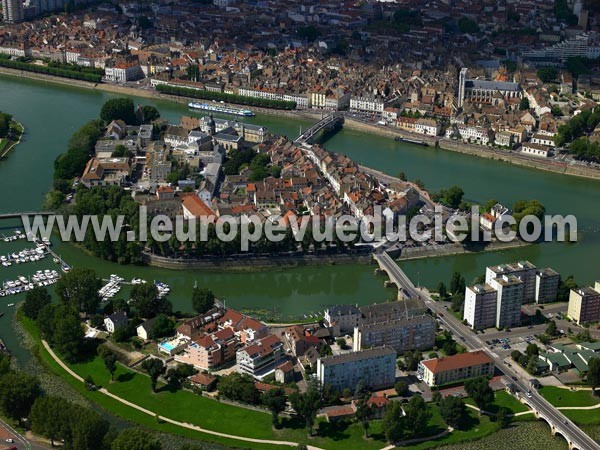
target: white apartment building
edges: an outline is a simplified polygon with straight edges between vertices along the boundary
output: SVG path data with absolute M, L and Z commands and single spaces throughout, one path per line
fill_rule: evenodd
M 311 108 L 311 96 L 304 94 L 283 94 L 282 99 L 286 101 L 296 102 L 296 109 L 307 109 Z
M 531 139 L 531 143 L 550 147 L 554 147 L 555 145 L 552 134 L 541 133 L 537 133 L 533 135 Z
M 0 54 L 4 54 L 17 57 L 27 57 L 32 56 L 32 49 L 24 44 L 22 42 L 21 44 L 0 46 Z
M 329 384 L 336 390 L 341 391 L 346 388 L 353 390 L 361 380 L 371 389 L 379 389 L 392 386 L 395 382 L 396 364 L 397 353 L 392 347 L 379 347 L 360 351 L 319 358 L 317 362 L 317 378 L 322 385 Z
M 524 143 L 521 148 L 522 153 L 534 156 L 540 157 L 544 157 L 544 158 L 549 156 L 550 149 L 548 146 L 534 143 L 530 142 L 531 143 Z
M 497 291 L 496 318 L 496 328 L 500 329 L 504 328 L 508 328 L 520 325 L 521 307 L 523 300 L 523 293 L 524 283 L 518 277 L 506 274 L 491 280 L 490 286 Z
M 138 62 L 133 62 L 129 63 L 123 62 L 119 62 L 110 67 L 104 67 L 106 80 L 113 82 L 122 83 L 130 81 L 135 81 L 144 78 L 144 74 Z
M 481 127 L 461 124 L 456 125 L 456 130 L 450 126 L 446 132 L 446 137 L 451 138 L 455 131 L 459 134 L 461 139 L 465 141 L 470 141 L 478 143 L 483 145 L 487 145 L 490 141 L 490 133 L 488 129 Z
M 441 125 L 437 123 L 437 121 L 433 119 L 428 119 L 422 118 L 415 121 L 415 127 L 414 132 L 430 136 L 437 136 L 441 130 Z
M 374 97 L 354 97 L 354 96 L 350 98 L 350 110 L 353 111 L 373 113 L 381 114 L 384 110 L 385 105 L 383 99 L 378 98 Z
M 362 317 L 361 311 L 356 307 L 352 305 L 335 305 L 325 310 L 324 319 L 326 326 L 334 329 L 336 335 L 353 333 L 354 327 L 358 326 Z
M 587 323 L 597 322 L 600 321 L 600 282 L 596 280 L 595 288 L 589 287 L 584 287 L 571 290 L 569 300 L 567 315 L 570 318 L 579 325 Z
M 520 278 L 524 284 L 523 293 L 523 303 L 533 303 L 535 300 L 535 288 L 536 266 L 528 261 L 520 261 L 520 262 L 487 267 L 485 282 L 490 285 L 492 285 L 491 281 L 495 278 L 501 277 L 503 275 L 513 275 Z
M 465 297 L 464 312 L 463 319 L 475 330 L 490 328 L 496 326 L 496 317 L 498 292 L 488 284 L 470 286 L 466 288 Z

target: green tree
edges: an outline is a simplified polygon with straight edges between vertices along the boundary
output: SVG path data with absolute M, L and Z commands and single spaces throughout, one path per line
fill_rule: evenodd
M 548 324 L 545 333 L 550 336 L 556 336 L 557 332 L 557 325 L 555 321 L 553 320 L 551 320 Z
M 146 371 L 150 377 L 151 381 L 151 385 L 153 392 L 156 392 L 156 388 L 158 379 L 160 375 L 164 372 L 164 364 L 160 359 L 156 358 L 148 358 L 142 362 L 142 369 Z
M 479 32 L 479 28 L 478 24 L 474 21 L 466 17 L 461 17 L 458 21 L 458 26 L 461 33 L 477 33 Z
M 401 440 L 404 432 L 404 422 L 401 402 L 392 401 L 387 404 L 382 424 L 382 428 L 387 441 L 392 444 Z
M 245 374 L 233 373 L 229 375 L 221 378 L 218 385 L 219 393 L 230 400 L 251 404 L 258 404 L 260 401 L 260 392 L 256 389 L 254 381 L 251 377 Z
M 54 446 L 54 441 L 59 440 L 66 440 L 70 434 L 70 424 L 73 418 L 68 416 L 71 404 L 65 399 L 61 397 L 43 396 L 36 399 L 32 406 L 29 418 L 31 423 L 31 427 L 34 433 L 45 437 L 51 440 L 51 445 Z
M 110 123 L 111 121 L 120 119 L 131 125 L 135 125 L 137 121 L 136 118 L 134 104 L 133 100 L 128 98 L 116 98 L 107 100 L 101 108 L 100 117 L 105 123 Z
M 313 433 L 313 427 L 317 412 L 321 406 L 322 402 L 320 393 L 318 389 L 314 384 L 310 384 L 306 392 L 302 393 L 296 392 L 290 396 L 290 401 L 294 409 L 304 420 L 311 436 Z
M 442 300 L 446 299 L 448 296 L 448 292 L 446 286 L 443 282 L 440 282 L 438 285 L 438 290 L 439 298 Z
M 56 284 L 55 290 L 59 298 L 63 303 L 68 304 L 79 311 L 91 314 L 95 313 L 100 302 L 98 291 L 101 286 L 101 280 L 97 278 L 94 270 L 86 268 L 75 268 L 62 276 Z
M 159 441 L 154 438 L 153 436 L 139 428 L 130 428 L 122 431 L 113 442 L 111 446 L 111 450 L 162 450 L 162 446 Z
M 203 314 L 207 312 L 214 307 L 215 303 L 215 297 L 213 293 L 210 289 L 204 289 L 195 287 L 192 294 L 192 305 L 195 311 L 199 314 Z
M 428 421 L 431 416 L 431 413 L 421 395 L 413 395 L 405 406 L 405 417 L 407 430 L 410 430 L 412 436 L 416 435 L 426 427 Z
M 600 384 L 600 358 L 596 357 L 591 357 L 588 363 L 588 370 L 586 378 L 588 384 L 592 389 L 593 394 L 595 395 L 596 389 Z
M 146 125 L 155 121 L 160 118 L 160 113 L 157 108 L 151 105 L 144 105 L 143 107 L 142 105 L 143 121 Z
M 139 313 L 141 317 L 148 318 L 152 318 L 161 313 L 170 313 L 170 303 L 163 298 L 158 298 L 158 289 L 154 284 L 148 283 L 136 285 L 132 288 L 131 295 L 132 303 Z
M 360 422 L 363 428 L 365 434 L 365 438 L 368 438 L 368 432 L 370 425 L 370 421 L 372 414 L 371 409 L 366 398 L 362 398 L 357 402 L 356 407 L 356 411 L 355 416 L 356 420 Z
M 51 297 L 46 288 L 40 287 L 36 287 L 26 293 L 25 301 L 22 307 L 23 312 L 25 315 L 33 320 L 36 320 L 40 310 L 47 305 L 51 304 Z
M 107 369 L 111 376 L 111 381 L 115 380 L 114 379 L 114 374 L 116 370 L 117 366 L 117 358 L 116 356 L 113 352 L 109 351 L 101 355 L 102 358 L 106 369 Z
M 11 372 L 4 375 L 0 380 L 0 408 L 5 415 L 21 423 L 22 418 L 28 417 L 31 409 L 35 401 L 41 394 L 41 389 L 38 379 L 24 373 L 19 373 Z
M 456 429 L 460 429 L 466 413 L 466 409 L 464 401 L 460 398 L 452 396 L 447 396 L 440 401 L 439 407 L 441 416 L 448 425 Z
M 569 301 L 570 291 L 577 288 L 578 286 L 572 274 L 566 277 L 563 281 L 562 276 L 559 280 L 559 284 L 557 298 L 558 301 Z
M 285 398 L 285 394 L 282 388 L 278 388 L 267 391 L 262 397 L 262 401 L 264 405 L 268 408 L 272 415 L 272 421 L 274 426 L 277 427 L 279 426 L 279 414 L 285 410 L 286 404 Z
M 60 305 L 55 309 L 55 313 L 51 323 L 52 328 L 50 341 L 56 351 L 64 357 L 68 362 L 75 362 L 81 357 L 84 344 L 84 332 L 77 312 L 67 305 Z
M 489 380 L 485 377 L 481 376 L 467 380 L 464 385 L 465 390 L 467 393 L 474 401 L 480 410 L 485 410 L 494 402 L 494 394 L 489 385 Z
M 558 73 L 557 69 L 553 67 L 542 67 L 537 71 L 537 75 L 540 80 L 545 83 L 551 82 L 557 79 Z
M 159 314 L 155 317 L 150 334 L 150 339 L 157 339 L 173 335 L 174 331 L 174 322 L 168 317 L 164 314 Z
M 463 294 L 466 288 L 466 282 L 463 276 L 458 272 L 453 272 L 450 283 L 449 288 L 451 294 L 453 295 L 458 293 Z
M 523 219 L 527 216 L 536 216 L 543 224 L 543 219 L 545 212 L 545 207 L 537 200 L 518 200 L 513 206 L 513 216 L 516 222 L 516 229 L 519 230 L 520 224 Z M 533 224 L 528 223 L 527 232 L 532 234 L 533 228 Z
M 519 106 L 519 110 L 524 111 L 530 109 L 530 103 L 528 98 L 527 97 L 523 97 L 520 102 Z
M 407 383 L 403 381 L 397 381 L 394 386 L 394 388 L 396 392 L 399 396 L 405 396 L 409 393 L 409 389 Z

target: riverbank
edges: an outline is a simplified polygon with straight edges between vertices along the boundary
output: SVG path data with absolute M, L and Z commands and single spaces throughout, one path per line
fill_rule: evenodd
M 308 255 L 282 256 L 274 255 L 263 256 L 207 257 L 200 259 L 175 259 L 146 253 L 142 254 L 143 262 L 150 266 L 167 269 L 199 269 L 240 272 L 253 272 L 276 268 L 290 268 L 307 266 L 347 264 L 368 264 L 372 262 L 371 252 L 360 252 L 362 253 L 344 254 Z
M 11 138 L 6 138 L 0 139 L 0 160 L 4 159 L 21 141 L 25 131 L 24 126 L 19 122 L 13 119 L 10 124 L 11 130 L 16 130 L 16 133 L 18 133 L 18 136 L 15 141 L 15 136 L 11 136 Z
M 431 151 L 437 148 L 473 156 L 505 162 L 519 166 L 565 175 L 600 180 L 600 170 L 590 167 L 565 162 L 526 156 L 516 152 L 479 145 L 465 143 L 460 141 L 447 138 L 418 135 L 400 130 L 396 128 L 367 123 L 346 117 L 344 126 L 350 129 L 366 133 L 370 133 L 385 137 L 393 138 L 400 137 L 419 140 L 428 143 L 430 147 L 423 147 L 423 151 Z
M 403 248 L 399 256 L 395 259 L 399 261 L 403 261 L 421 259 L 468 254 L 477 254 L 487 252 L 493 252 L 529 246 L 533 244 L 519 240 L 507 242 L 496 241 L 491 242 L 486 245 L 471 246 L 467 246 L 460 243 L 454 243 L 442 245 L 432 245 L 424 247 L 419 247 Z

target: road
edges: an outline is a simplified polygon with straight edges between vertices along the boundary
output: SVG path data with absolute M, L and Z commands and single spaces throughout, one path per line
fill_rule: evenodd
M 0 419 L 0 449 L 16 447 L 19 450 L 45 450 L 49 447 L 45 447 L 36 443 L 32 443 L 25 437 L 18 432 L 12 427 L 4 421 Z M 13 439 L 15 443 L 6 443 L 5 440 L 8 439 Z
M 459 338 L 462 344 L 470 350 L 484 350 L 493 359 L 496 366 L 502 373 L 512 378 L 514 384 L 523 396 L 530 389 L 528 381 L 508 367 L 500 356 L 488 351 L 485 344 L 480 337 L 465 326 L 454 316 L 446 311 L 443 305 L 431 299 L 431 297 L 419 289 L 417 289 L 396 263 L 383 249 L 379 249 L 375 256 L 384 264 L 390 279 L 397 280 L 402 284 L 401 288 L 405 290 L 409 295 L 420 298 L 425 302 L 426 306 L 438 316 L 438 320 L 443 324 L 445 328 Z M 527 403 L 554 425 L 558 432 L 575 443 L 575 447 L 581 450 L 600 450 L 600 445 L 591 438 L 533 389 L 531 393 L 531 398 L 526 398 Z

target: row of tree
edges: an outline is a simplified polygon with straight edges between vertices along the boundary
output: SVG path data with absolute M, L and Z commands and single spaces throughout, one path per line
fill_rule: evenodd
M 586 110 L 572 117 L 566 124 L 560 125 L 554 138 L 555 143 L 558 147 L 562 147 L 587 133 L 591 133 L 600 122 L 600 107 L 597 107 L 593 110 Z
M 9 356 L 0 353 L 0 410 L 5 416 L 29 427 L 33 432 L 50 440 L 52 445 L 58 442 L 66 448 L 77 450 L 162 450 L 162 444 L 148 433 L 140 429 L 134 428 L 125 429 L 120 434 L 110 426 L 109 422 L 97 413 L 60 397 L 45 395 L 37 378 L 22 372 L 13 371 L 10 367 Z
M 64 68 L 60 68 L 35 64 L 17 60 L 13 60 L 7 55 L 0 55 L 0 66 L 31 72 L 60 77 L 98 83 L 102 81 L 102 75 L 99 74 Z
M 216 92 L 161 84 L 156 86 L 156 90 L 162 93 L 171 95 L 188 97 L 209 100 L 222 101 L 235 104 L 262 107 L 275 109 L 292 110 L 296 108 L 296 102 L 292 101 L 275 100 L 258 98 L 220 92 Z

